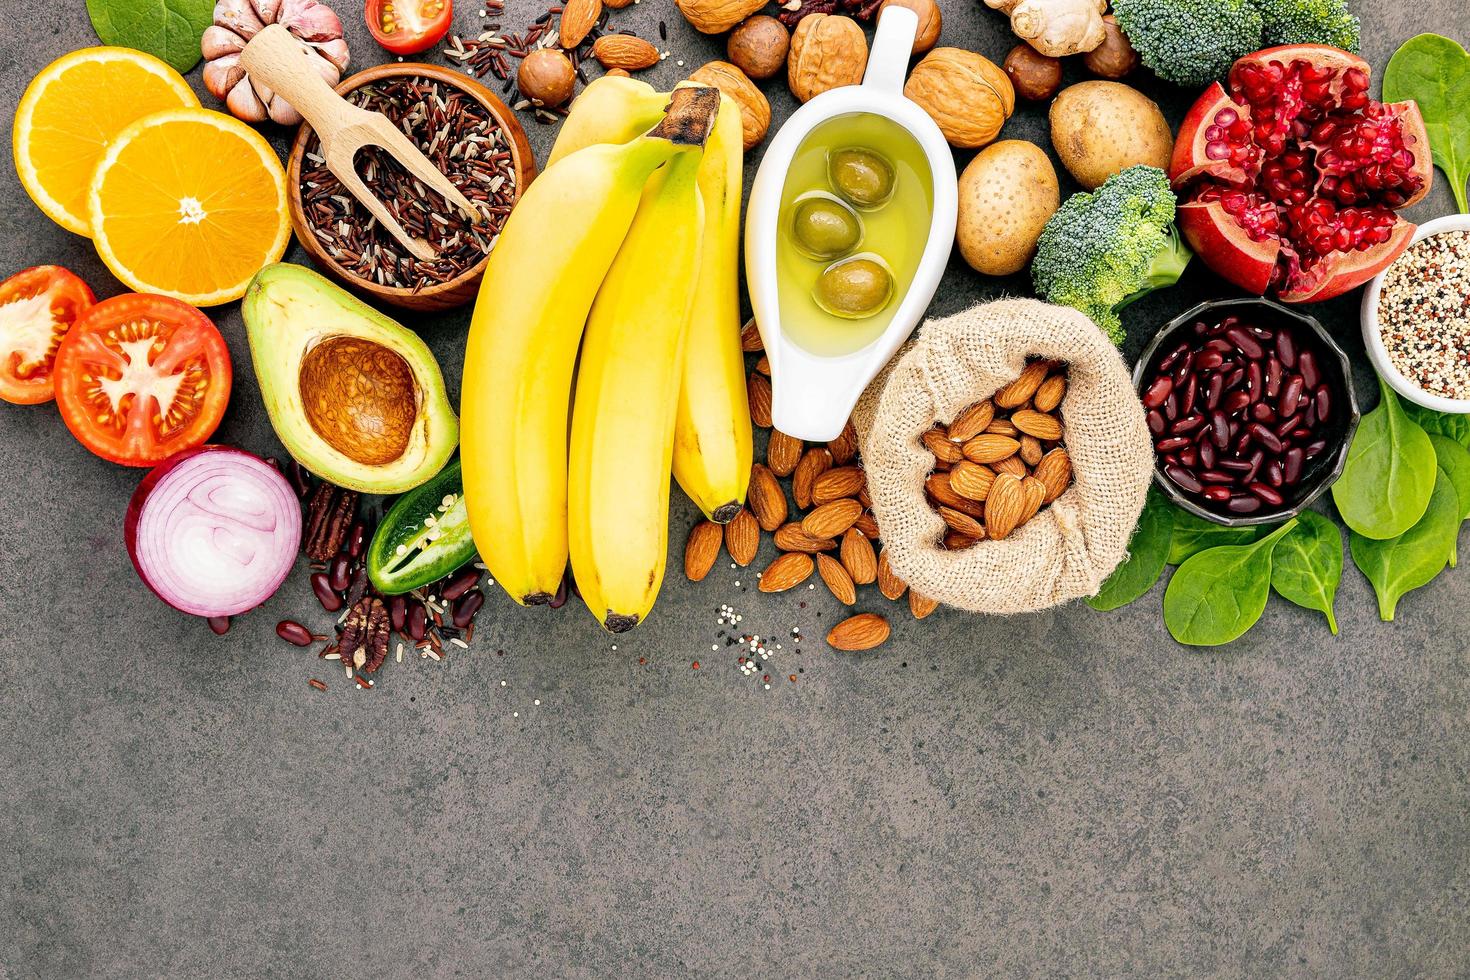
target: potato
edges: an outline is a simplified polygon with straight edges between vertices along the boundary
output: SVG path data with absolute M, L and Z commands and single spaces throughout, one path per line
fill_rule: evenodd
M 1064 166 L 1085 189 L 1092 190 L 1102 184 L 1106 178 L 1132 165 L 1144 164 L 1166 169 L 1172 153 L 1173 141 L 1170 129 L 1157 104 L 1130 86 L 1118 82 L 1094 80 L 1075 84 L 1062 90 L 1052 104 L 1049 115 L 1053 145 Z
M 985 275 L 1008 275 L 1022 270 L 1030 260 L 1045 223 L 1058 208 L 1060 200 L 1057 174 L 1049 158 L 1040 148 L 1026 141 L 1004 140 L 985 148 L 968 164 L 959 180 L 959 200 L 956 236 L 959 250 L 968 264 Z

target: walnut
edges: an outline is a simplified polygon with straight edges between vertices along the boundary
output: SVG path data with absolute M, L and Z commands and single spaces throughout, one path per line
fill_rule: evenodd
M 727 62 L 711 61 L 690 74 L 690 80 L 705 85 L 714 87 L 736 104 L 740 110 L 744 149 L 748 151 L 761 143 L 765 137 L 770 124 L 771 112 L 767 99 L 748 77 L 736 66 Z
M 727 54 L 730 60 L 750 78 L 763 80 L 774 76 L 785 66 L 791 37 L 785 26 L 775 18 L 764 14 L 746 19 L 731 33 L 727 41 Z
M 1015 91 L 1010 80 L 1002 69 L 978 54 L 957 48 L 944 47 L 934 49 L 914 69 L 905 85 L 904 94 L 918 104 L 933 118 L 951 145 L 963 148 L 979 148 L 993 141 L 1014 109 Z
M 912 10 L 920 17 L 912 50 L 915 55 L 922 54 L 932 49 L 937 42 L 941 31 L 942 21 L 941 12 L 937 0 L 884 0 L 880 9 L 890 6 L 901 6 Z
M 830 89 L 861 83 L 866 68 L 868 53 L 866 37 L 857 22 L 847 16 L 819 14 L 808 15 L 798 25 L 792 38 L 788 63 L 788 84 L 794 96 L 802 103 Z
M 722 33 L 734 27 L 747 17 L 765 7 L 765 0 L 675 0 L 676 5 L 687 21 L 701 33 L 712 34 Z

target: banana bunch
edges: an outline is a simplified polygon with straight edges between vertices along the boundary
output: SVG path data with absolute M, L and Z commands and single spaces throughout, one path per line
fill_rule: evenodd
M 521 604 L 547 603 L 559 588 L 569 555 L 580 593 L 600 622 L 615 633 L 644 619 L 658 594 L 667 553 L 669 469 L 706 512 L 732 518 L 742 504 L 751 464 L 750 429 L 739 340 L 737 269 L 741 176 L 741 135 L 738 109 L 714 89 L 695 86 L 662 95 L 641 82 L 609 76 L 592 83 L 574 104 L 544 173 L 527 188 L 492 253 L 473 318 L 465 362 L 461 416 L 465 496 L 474 538 L 490 574 Z

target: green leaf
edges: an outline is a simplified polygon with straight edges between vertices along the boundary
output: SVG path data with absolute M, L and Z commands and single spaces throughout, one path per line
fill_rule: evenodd
M 1244 545 L 1214 547 L 1194 555 L 1182 564 L 1171 579 L 1164 598 L 1164 617 L 1166 626 L 1177 641 L 1187 645 L 1217 645 L 1227 643 L 1239 637 L 1258 621 L 1268 600 L 1272 573 L 1272 553 L 1277 543 L 1299 523 L 1293 518 L 1259 541 Z
M 1173 526 L 1167 563 L 1171 565 L 1179 565 L 1192 556 L 1207 549 L 1223 545 L 1240 545 L 1252 543 L 1271 530 L 1271 526 L 1257 525 L 1237 527 L 1227 527 L 1208 521 L 1176 506 L 1173 510 Z
M 1160 577 L 1169 554 L 1173 523 L 1173 508 L 1155 488 L 1151 488 L 1137 526 L 1130 542 L 1128 555 L 1103 584 L 1097 595 L 1086 600 L 1089 605 L 1101 611 L 1113 610 L 1129 604 L 1146 593 Z
M 1393 390 L 1380 378 L 1380 405 L 1363 417 L 1351 444 L 1344 473 L 1332 487 L 1332 496 L 1344 521 L 1356 533 L 1369 539 L 1390 539 L 1407 532 L 1425 513 L 1434 485 L 1436 468 L 1434 452 L 1425 431 L 1405 414 Z
M 1470 415 L 1442 413 L 1412 403 L 1404 406 L 1407 415 L 1428 433 L 1432 435 L 1437 433 L 1451 438 L 1470 450 Z
M 1417 102 L 1427 131 L 1434 162 L 1448 177 L 1459 211 L 1468 212 L 1466 187 L 1470 177 L 1470 56 L 1460 44 L 1442 35 L 1427 33 L 1412 38 L 1399 47 L 1384 70 L 1382 81 L 1383 100 L 1388 103 L 1412 99 Z
M 1456 493 L 1460 506 L 1461 521 L 1470 516 L 1470 451 L 1454 440 L 1434 432 L 1430 438 L 1435 450 L 1439 467 L 1449 479 Z M 1449 564 L 1452 568 L 1457 566 L 1457 551 L 1458 531 L 1450 543 Z
M 1326 517 L 1313 511 L 1304 511 L 1299 516 L 1299 525 L 1279 541 L 1272 555 L 1271 586 L 1285 599 L 1304 608 L 1321 611 L 1325 615 L 1332 635 L 1339 633 L 1334 612 L 1334 600 L 1344 567 L 1343 540 L 1338 526 Z
M 200 40 L 203 34 L 213 21 L 214 0 L 87 0 L 87 9 L 97 35 L 106 44 L 133 48 L 158 57 L 182 73 L 189 71 L 201 58 Z
M 1366 538 L 1354 531 L 1350 536 L 1350 549 L 1354 562 L 1373 586 L 1378 598 L 1380 616 L 1383 621 L 1393 621 L 1398 600 L 1405 594 L 1432 581 L 1446 566 L 1451 543 L 1457 534 L 1461 520 L 1460 502 L 1449 477 L 1436 466 L 1436 479 L 1429 504 L 1423 517 L 1404 534 L 1388 540 Z

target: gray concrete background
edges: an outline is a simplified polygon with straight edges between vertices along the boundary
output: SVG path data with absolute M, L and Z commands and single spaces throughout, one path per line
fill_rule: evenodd
M 920 625 L 873 593 L 860 606 L 893 612 L 894 640 L 874 654 L 841 655 L 789 640 L 793 626 L 816 639 L 839 613 L 824 590 L 765 597 L 725 569 L 692 586 L 673 565 L 655 616 L 616 650 L 581 608 L 522 610 L 492 595 L 471 655 L 385 666 L 374 692 L 351 691 L 323 664 L 274 638 L 274 622 L 315 609 L 302 574 L 222 639 L 156 601 L 135 578 L 120 540 L 124 506 L 141 473 L 100 462 L 71 439 L 51 408 L 0 407 L 6 476 L 0 483 L 0 827 L 0 977 L 809 976 L 1470 976 L 1470 762 L 1466 654 L 1470 576 L 1464 568 L 1405 598 L 1395 624 L 1378 623 L 1369 589 L 1350 566 L 1337 604 L 1343 635 L 1331 638 L 1319 617 L 1274 598 L 1260 626 L 1228 649 L 1196 654 L 1173 644 L 1161 625 L 1161 589 L 1111 616 L 1079 606 L 1008 620 L 940 612 Z M 72 266 L 104 296 L 119 291 L 85 242 L 52 225 L 28 202 L 7 162 L 0 180 L 0 272 L 48 261 Z M 9 117 L 27 80 L 56 55 L 94 41 L 80 0 L 21 8 L 0 42 L 0 104 Z M 1460 20 L 1454 0 L 1360 4 L 1368 55 L 1379 68 L 1401 39 Z M 652 38 L 665 18 L 674 56 L 647 75 L 667 86 L 718 49 L 683 26 L 668 0 L 646 0 L 614 18 Z M 744 614 L 743 628 L 781 640 L 770 691 L 738 671 L 715 620 L 726 601 Z M 969 0 L 945 0 L 945 39 L 1001 60 L 1010 43 L 1003 19 Z M 1230 290 L 1196 267 L 1181 287 L 1129 310 L 1130 354 L 1174 311 Z M 221 441 L 279 453 L 250 371 L 239 370 Z M 411 321 L 433 345 L 456 392 L 467 313 Z M 1025 283 L 982 279 L 956 263 L 933 307 L 941 315 Z M 1359 358 L 1358 391 L 1373 401 L 1352 298 L 1316 310 Z M 342 2 L 357 67 L 379 60 L 355 3 Z M 214 311 L 240 367 L 249 363 L 237 306 Z M 1008 124 L 1005 136 L 1045 140 L 1045 114 L 1032 106 Z M 672 538 L 677 553 L 695 511 L 676 495 Z M 1440 175 L 1418 218 L 1452 210 Z M 1189 95 L 1150 85 L 1176 124 Z M 529 21 L 540 8 L 512 0 L 507 29 Z M 793 107 L 780 83 L 768 85 L 778 119 Z M 459 27 L 476 29 L 478 4 L 460 0 Z M 527 125 L 542 160 L 554 131 Z

